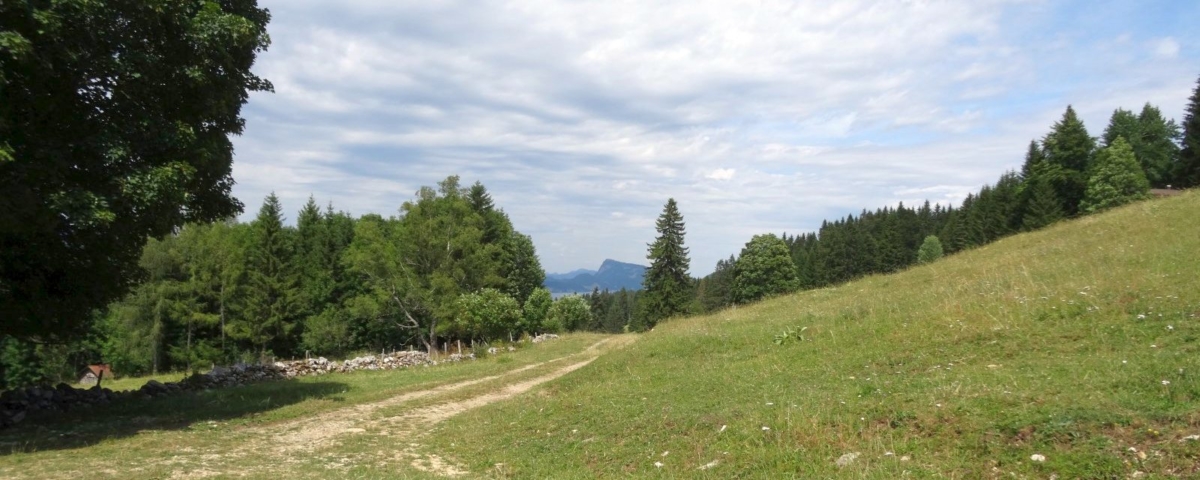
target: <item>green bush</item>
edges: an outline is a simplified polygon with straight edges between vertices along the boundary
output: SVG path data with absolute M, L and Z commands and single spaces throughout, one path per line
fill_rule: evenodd
M 918 262 L 922 264 L 930 263 L 940 259 L 943 255 L 943 248 L 939 238 L 933 235 L 929 235 L 924 240 L 918 251 Z
M 546 332 L 551 333 L 576 330 L 585 327 L 591 315 L 588 303 L 584 298 L 578 295 L 569 295 L 560 298 L 554 302 L 550 309 L 546 323 L 543 327 Z

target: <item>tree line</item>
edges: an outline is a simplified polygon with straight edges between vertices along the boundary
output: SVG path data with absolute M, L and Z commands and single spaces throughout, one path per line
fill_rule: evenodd
M 530 237 L 518 232 L 481 183 L 463 188 L 454 175 L 433 187 L 424 187 L 391 218 L 370 214 L 357 218 L 310 198 L 297 215 L 295 226 L 286 225 L 283 209 L 274 193 L 267 197 L 252 222 L 190 223 L 162 238 L 148 240 L 137 263 L 145 274 L 128 295 L 93 313 L 95 320 L 70 343 L 41 343 L 9 337 L 0 341 L 1 380 L 8 386 L 73 376 L 78 366 L 103 359 L 122 375 L 207 368 L 211 365 L 283 357 L 302 357 L 308 352 L 334 356 L 355 352 L 414 347 L 433 350 L 453 341 L 468 343 L 588 327 L 588 305 L 580 296 L 556 300 L 541 286 L 545 275 Z
M 655 322 L 671 316 L 709 312 L 775 295 L 839 284 L 867 275 L 895 272 L 917 263 L 981 246 L 1012 234 L 1043 228 L 1064 219 L 1087 215 L 1149 197 L 1150 188 L 1187 188 L 1200 186 L 1200 80 L 1186 109 L 1182 126 L 1164 117 L 1158 108 L 1148 103 L 1137 113 L 1117 108 L 1100 137 L 1091 136 L 1071 105 L 1043 138 L 1030 141 L 1021 170 L 1005 172 L 996 182 L 968 195 L 958 207 L 927 202 L 916 208 L 900 204 L 824 222 L 817 232 L 795 235 L 756 234 L 739 253 L 718 261 L 712 274 L 685 283 L 674 280 L 687 269 L 687 250 L 682 247 L 683 223 L 673 199 L 669 201 L 657 226 L 660 236 L 650 250 L 651 266 L 642 296 L 653 300 L 644 307 L 641 327 L 652 327 Z M 611 292 L 593 292 L 593 304 L 611 302 Z M 657 270 L 674 272 L 666 276 L 649 277 Z M 605 326 L 605 319 L 597 318 L 592 323 Z

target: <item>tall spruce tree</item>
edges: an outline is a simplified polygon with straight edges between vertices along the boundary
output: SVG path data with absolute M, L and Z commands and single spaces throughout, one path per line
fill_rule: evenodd
M 1200 186 L 1200 79 L 1198 78 L 1196 87 L 1190 99 L 1184 116 L 1181 146 L 1173 176 L 1173 183 L 1177 186 L 1185 188 Z
M 650 329 L 661 320 L 685 313 L 690 302 L 689 250 L 684 245 L 685 229 L 684 220 L 674 199 L 670 197 L 656 223 L 657 237 L 653 243 L 649 244 L 648 257 L 650 264 L 644 275 L 643 284 L 643 308 L 645 325 L 636 325 L 641 329 Z
M 1087 184 L 1087 172 L 1095 147 L 1095 141 L 1088 133 L 1083 123 L 1078 117 L 1072 107 L 1068 106 L 1061 120 L 1054 124 L 1051 131 L 1043 140 L 1043 148 L 1047 162 L 1061 167 L 1062 176 L 1052 180 L 1058 197 L 1063 203 L 1063 210 L 1069 215 L 1077 215 Z
M 1057 197 L 1054 189 L 1050 182 L 1044 177 L 1039 175 L 1036 168 L 1034 175 L 1028 179 L 1022 192 L 1021 219 L 1021 230 L 1030 231 L 1042 228 L 1061 220 L 1065 215 L 1062 209 L 1062 203 Z
M 265 200 L 256 218 L 251 224 L 252 236 L 248 261 L 249 280 L 246 286 L 246 303 L 242 318 L 229 325 L 231 336 L 246 341 L 259 351 L 260 359 L 266 356 L 268 349 L 274 347 L 283 350 L 290 345 L 289 336 L 296 324 L 298 310 L 296 297 L 297 281 L 291 265 L 293 248 L 290 232 L 283 225 L 284 218 L 281 205 L 275 194 L 271 193 Z M 283 354 L 284 350 L 274 353 Z
M 1031 140 L 1026 155 L 1025 160 L 1022 166 L 1020 179 L 1024 180 L 1030 178 L 1036 165 L 1042 162 L 1046 158 L 1040 146 L 1036 140 Z

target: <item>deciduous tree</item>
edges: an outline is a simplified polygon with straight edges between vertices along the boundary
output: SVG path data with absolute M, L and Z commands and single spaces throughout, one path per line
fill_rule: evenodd
M 239 113 L 250 92 L 271 90 L 271 84 L 250 72 L 257 54 L 267 47 L 269 14 L 252 0 L 167 2 L 6 0 L 0 3 L 0 318 L 0 335 L 61 341 L 87 329 L 94 310 L 122 297 L 137 278 L 139 254 L 148 237 L 163 237 L 187 222 L 205 222 L 227 218 L 241 211 L 242 205 L 231 196 L 232 145 L 229 136 L 242 133 L 244 122 Z

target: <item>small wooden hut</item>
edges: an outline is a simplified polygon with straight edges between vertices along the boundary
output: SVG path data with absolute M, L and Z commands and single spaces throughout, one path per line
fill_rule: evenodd
M 94 364 L 88 366 L 81 372 L 79 384 L 86 386 L 91 386 L 99 384 L 101 380 L 114 378 L 110 364 Z

